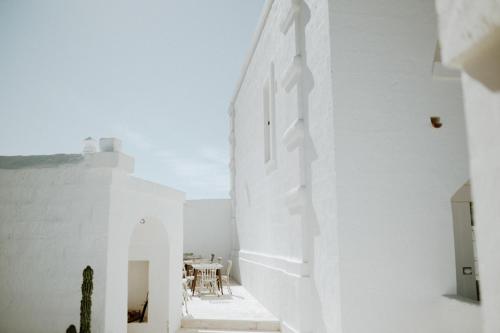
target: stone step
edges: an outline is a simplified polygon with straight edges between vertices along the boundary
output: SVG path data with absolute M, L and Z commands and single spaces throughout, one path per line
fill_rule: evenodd
M 203 333 L 207 330 L 228 331 L 233 331 L 270 332 L 276 333 L 276 332 L 280 331 L 280 322 L 276 320 L 264 320 L 218 319 L 202 319 L 186 318 L 182 319 L 181 326 L 182 329 L 196 329 L 203 330 Z
M 207 329 L 187 328 L 182 328 L 178 330 L 177 329 L 177 333 L 277 333 L 281 331 L 271 331 L 251 330 L 231 330 L 211 329 Z

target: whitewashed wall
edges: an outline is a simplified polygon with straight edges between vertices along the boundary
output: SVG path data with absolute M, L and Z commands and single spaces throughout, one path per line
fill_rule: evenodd
M 127 332 L 127 272 L 129 259 L 144 260 L 150 260 L 150 274 L 149 281 L 150 291 L 148 324 L 138 326 L 134 325 L 128 327 L 129 332 L 156 332 L 160 330 L 173 332 L 180 327 L 181 307 L 182 303 L 181 284 L 183 216 L 184 194 L 175 190 L 139 179 L 131 176 L 121 170 L 114 170 L 111 191 L 111 200 L 110 213 L 107 275 L 106 332 Z M 145 219 L 145 224 L 140 224 L 141 219 Z
M 500 276 L 500 265 L 498 259 L 498 253 L 500 253 L 500 204 L 500 176 L 499 172 L 500 162 L 499 158 L 500 136 L 499 132 L 500 120 L 497 113 L 500 108 L 500 92 L 488 90 L 484 85 L 464 74 L 463 79 L 468 134 L 471 153 L 471 184 L 475 210 L 474 211 L 477 228 L 476 232 L 478 252 L 479 272 L 481 279 L 481 302 L 484 333 L 492 333 L 500 331 L 500 319 L 498 315 L 498 310 L 500 306 L 500 287 L 498 283 Z
M 107 219 L 109 214 L 111 170 L 104 168 L 87 168 L 82 161 L 75 164 L 65 164 L 53 167 L 44 167 L 45 164 L 36 163 L 20 168 L 0 170 L 0 281 L 0 332 L 64 332 L 71 323 L 79 328 L 82 271 L 89 264 L 94 270 L 94 292 L 92 310 L 92 329 L 96 332 L 104 332 L 104 319 L 106 273 Z M 22 159 L 18 157 L 2 157 L 3 162 L 7 159 Z
M 442 295 L 456 293 L 454 249 L 450 198 L 468 179 L 468 161 L 460 80 L 434 80 L 432 71 L 437 40 L 437 23 L 434 10 L 434 1 L 388 0 L 382 2 L 358 1 L 331 1 L 333 65 L 333 86 L 339 231 L 341 258 L 342 322 L 343 332 L 457 332 L 442 323 L 442 307 Z M 429 119 L 433 115 L 441 118 L 443 126 L 438 129 L 432 127 Z
M 304 1 L 297 8 L 292 1 L 267 1 L 256 35 L 255 45 L 230 109 L 232 153 L 231 159 L 236 238 L 235 246 L 239 257 L 241 281 L 265 306 L 281 319 L 283 332 L 336 332 L 340 326 L 338 267 L 338 256 L 335 209 L 335 183 L 331 70 L 329 42 L 328 1 Z M 274 88 L 275 161 L 266 164 L 264 158 L 264 90 L 269 81 Z
M 127 325 L 127 333 L 152 332 L 156 332 L 167 331 L 168 324 L 169 300 L 169 242 L 166 230 L 161 222 L 150 218 L 143 224 L 137 224 L 133 229 L 128 250 L 128 260 L 146 260 L 149 264 L 150 279 L 148 275 L 148 306 L 147 308 L 148 318 L 147 322 L 139 323 L 131 323 Z M 142 303 L 146 299 L 144 293 Z M 129 293 L 128 297 L 132 296 Z
M 437 43 L 436 20 L 433 1 L 293 1 L 267 1 L 248 63 L 230 109 L 232 153 L 232 193 L 239 259 L 242 282 L 259 300 L 281 319 L 284 331 L 345 332 L 458 332 L 450 324 L 460 316 L 450 310 L 455 306 L 442 296 L 456 292 L 453 234 L 450 201 L 452 196 L 468 179 L 467 153 L 460 83 L 457 79 L 439 80 L 433 77 L 434 54 Z M 274 167 L 264 162 L 264 88 L 273 64 L 276 79 L 275 109 L 276 143 L 276 161 Z M 465 307 L 460 311 L 467 313 L 475 328 L 479 323 L 477 307 Z M 444 127 L 435 130 L 430 123 L 430 116 L 440 116 Z M 292 18 L 291 29 L 283 29 L 290 14 Z M 297 54 L 299 71 L 290 64 Z
M 0 279 L 2 283 L 0 287 L 0 332 L 64 332 L 71 323 L 79 327 L 79 311 L 81 295 L 82 272 L 87 264 L 94 269 L 94 291 L 92 299 L 92 332 L 122 333 L 127 331 L 127 274 L 130 242 L 133 229 L 142 218 L 156 222 L 164 229 L 167 240 L 168 259 L 165 263 L 168 271 L 168 278 L 160 288 L 167 291 L 156 295 L 158 302 L 168 303 L 168 310 L 155 317 L 157 322 L 173 331 L 180 326 L 181 296 L 180 270 L 182 257 L 182 229 L 184 194 L 177 191 L 132 177 L 133 159 L 116 151 L 84 155 L 61 155 L 18 157 L 0 157 Z M 150 274 L 150 285 L 156 277 Z
M 212 253 L 217 257 L 222 257 L 224 264 L 230 259 L 232 247 L 231 218 L 231 203 L 229 199 L 205 199 L 201 200 L 187 200 L 184 207 L 184 252 L 191 252 L 197 255 L 201 255 L 205 258 L 209 258 Z
M 442 311 L 438 314 L 441 316 L 442 332 L 459 333 L 472 333 L 470 332 L 478 333 L 482 332 L 483 322 L 481 312 L 481 306 L 476 302 L 466 299 L 454 295 L 454 296 L 441 297 L 439 306 Z
M 476 226 L 476 233 L 481 293 L 481 309 L 483 332 L 492 333 L 500 331 L 500 317 L 497 312 L 500 307 L 500 268 L 498 257 L 500 250 L 500 225 L 499 221 L 500 211 L 500 175 L 499 171 L 500 161 L 500 136 L 499 132 L 500 120 L 498 113 L 500 106 L 500 3 L 496 0 L 479 0 L 475 1 L 453 0 L 436 0 L 436 6 L 439 17 L 440 39 L 445 63 L 463 70 L 462 79 L 467 130 L 470 153 L 472 195 L 474 199 L 474 215 Z

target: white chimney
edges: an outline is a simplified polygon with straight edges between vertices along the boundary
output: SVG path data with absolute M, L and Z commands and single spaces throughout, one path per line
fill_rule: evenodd
M 83 140 L 83 154 L 89 154 L 96 153 L 97 149 L 97 142 L 91 137 L 87 137 L 87 138 Z
M 121 150 L 121 140 L 116 138 L 101 138 L 99 142 L 101 152 L 120 152 Z

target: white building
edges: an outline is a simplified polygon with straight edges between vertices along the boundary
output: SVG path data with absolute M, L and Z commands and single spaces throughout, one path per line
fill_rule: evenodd
M 498 128 L 500 48 L 500 4 L 498 0 L 470 1 L 438 0 L 444 62 L 470 71 L 463 76 L 468 123 L 464 119 L 460 73 L 441 65 L 436 9 L 434 0 L 339 1 L 333 0 L 271 0 L 266 2 L 253 44 L 229 109 L 231 128 L 231 161 L 234 239 L 233 258 L 239 258 L 240 282 L 280 319 L 283 332 L 334 332 L 351 333 L 450 332 L 500 332 L 500 266 L 498 256 L 500 243 L 498 165 L 500 132 Z
M 477 247 L 481 288 L 481 319 L 484 333 L 500 332 L 500 317 L 498 313 L 500 306 L 500 265 L 497 257 L 500 252 L 500 225 L 499 221 L 500 211 L 500 174 L 499 170 L 500 154 L 500 119 L 497 114 L 500 109 L 500 0 L 484 0 L 471 2 L 463 0 L 437 0 L 436 5 L 439 16 L 439 28 L 443 62 L 462 70 L 461 82 L 463 88 L 471 173 L 472 196 L 475 203 L 474 215 L 477 227 Z
M 216 257 L 215 259 L 221 258 L 224 263 L 231 258 L 232 247 L 231 206 L 231 201 L 228 199 L 203 199 L 201 200 L 187 200 L 184 207 L 184 240 L 183 244 L 185 253 L 192 253 L 209 259 L 213 253 Z
M 280 320 L 281 332 L 376 333 L 500 333 L 500 220 L 500 116 L 500 0 L 388 0 L 378 1 L 322 0 L 267 0 L 257 31 L 229 110 L 231 131 L 231 200 L 184 201 L 184 193 L 132 177 L 133 160 L 119 151 L 119 141 L 108 139 L 101 140 L 101 152 L 93 152 L 91 144 L 84 154 L 0 158 L 0 332 L 62 332 L 71 324 L 78 324 L 81 272 L 87 264 L 94 268 L 93 332 L 173 332 L 179 328 L 181 305 L 180 275 L 183 227 L 187 235 L 184 251 L 232 257 L 236 268 L 235 277 Z M 127 325 L 126 311 L 140 304 L 149 289 L 148 323 Z
M 134 159 L 120 152 L 120 143 L 115 139 L 101 139 L 101 151 L 94 153 L 92 147 L 84 154 L 64 155 L 0 157 L 0 296 L 0 332 L 65 332 L 70 324 L 79 327 L 82 271 L 89 264 L 94 271 L 92 303 L 92 332 L 127 333 L 127 310 L 143 304 L 133 304 L 134 296 L 126 291 L 137 289 L 134 284 L 146 283 L 149 296 L 147 323 L 129 325 L 128 332 L 159 332 L 174 331 L 180 326 L 181 304 L 181 277 L 179 273 L 182 257 L 182 233 L 184 193 L 133 177 Z M 149 270 L 144 281 L 144 275 L 136 278 L 132 271 L 140 263 L 146 264 Z M 142 294 L 136 303 L 145 300 L 147 294 Z M 128 280 L 130 263 L 132 276 Z

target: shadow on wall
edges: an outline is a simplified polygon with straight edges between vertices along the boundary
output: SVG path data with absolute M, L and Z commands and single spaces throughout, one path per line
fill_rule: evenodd
M 231 258 L 233 262 L 233 265 L 231 273 L 232 279 L 236 280 L 237 282 L 242 283 L 241 280 L 241 275 L 239 261 L 238 259 L 240 247 L 238 228 L 236 221 L 232 221 L 232 249 Z
M 304 121 L 306 126 L 304 148 L 304 169 L 307 195 L 306 196 L 306 211 L 302 218 L 303 229 L 306 234 L 304 235 L 306 240 L 304 249 L 310 264 L 311 280 L 311 309 L 318 309 L 312 313 L 315 318 L 311 318 L 316 332 L 327 332 L 327 328 L 323 317 L 330 314 L 324 313 L 328 310 L 323 309 L 324 297 L 320 297 L 325 294 L 325 290 L 319 292 L 314 273 L 316 271 L 315 266 L 314 239 L 324 233 L 331 230 L 322 230 L 317 217 L 313 203 L 312 194 L 313 187 L 312 170 L 312 164 L 318 157 L 317 151 L 310 133 L 310 104 L 309 106 L 310 95 L 315 86 L 313 74 L 308 66 L 308 62 L 305 29 L 311 18 L 311 11 L 307 4 L 301 0 L 301 8 L 303 24 L 299 30 L 298 28 L 301 54 L 303 61 L 303 77 L 299 87 L 302 93 L 300 106 L 302 109 Z M 328 254 L 336 252 L 327 250 Z M 327 293 L 329 298 L 331 294 Z M 331 280 L 330 283 L 325 285 L 331 285 Z

